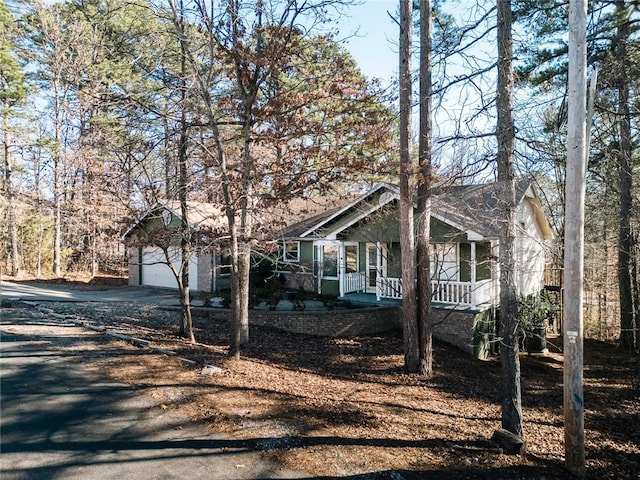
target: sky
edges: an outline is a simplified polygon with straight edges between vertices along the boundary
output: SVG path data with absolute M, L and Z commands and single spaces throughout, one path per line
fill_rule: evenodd
M 345 46 L 352 54 L 363 72 L 369 78 L 373 77 L 380 78 L 384 84 L 397 79 L 399 59 L 397 46 L 399 33 L 398 28 L 387 12 L 394 14 L 400 3 L 396 0 L 364 0 L 362 4 L 350 7 L 345 18 L 341 19 L 337 26 L 339 30 L 339 37 L 347 37 L 356 32 L 355 37 L 347 39 Z
M 398 80 L 399 64 L 398 42 L 399 36 L 399 27 L 390 15 L 395 15 L 399 7 L 399 0 L 361 0 L 361 4 L 345 9 L 345 17 L 339 20 L 336 26 L 339 31 L 338 41 L 357 31 L 357 36 L 345 40 L 344 46 L 349 50 L 366 76 L 380 78 L 384 87 Z M 465 120 L 468 114 L 480 108 L 488 99 L 481 99 L 481 95 L 491 95 L 495 88 L 490 75 L 486 75 L 483 80 L 476 79 L 475 87 L 482 90 L 482 94 L 473 88 L 461 85 L 449 89 L 438 105 L 434 104 L 434 139 L 445 138 L 455 134 L 466 134 L 470 131 L 481 132 L 489 131 L 493 127 L 482 114 L 471 120 Z M 479 58 L 478 65 L 492 58 L 495 42 L 489 37 L 478 42 L 472 52 Z M 457 4 L 450 13 L 460 21 L 464 21 L 478 12 L 474 7 L 475 2 L 464 1 Z M 449 57 L 447 61 L 447 71 L 449 76 L 464 75 L 478 66 L 463 63 L 457 58 Z M 475 155 L 474 149 L 481 149 L 484 143 L 479 140 L 465 147 L 468 151 L 467 155 Z M 466 153 L 447 150 L 446 157 L 459 157 Z M 413 111 L 414 129 L 417 128 L 418 113 Z M 444 152 L 446 148 L 454 148 L 441 145 L 433 145 Z M 417 69 L 417 60 L 413 59 L 413 67 Z M 418 87 L 414 84 L 414 94 Z

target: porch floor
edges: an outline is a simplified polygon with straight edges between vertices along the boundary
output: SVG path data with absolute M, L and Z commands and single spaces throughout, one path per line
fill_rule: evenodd
M 355 293 L 350 293 L 340 298 L 348 301 L 355 304 L 368 305 L 391 306 L 401 306 L 402 302 L 400 299 L 382 298 L 379 300 L 376 299 L 376 295 L 362 292 L 357 292 Z
M 347 294 L 340 298 L 355 304 L 366 305 L 391 306 L 401 306 L 403 301 L 399 299 L 383 298 L 377 300 L 375 294 L 358 292 Z M 438 302 L 432 302 L 432 308 L 442 310 L 455 310 L 468 311 L 472 310 L 476 312 L 479 312 L 487 310 L 491 308 L 491 304 L 485 304 L 477 305 L 473 310 L 469 305 L 463 304 L 457 305 Z

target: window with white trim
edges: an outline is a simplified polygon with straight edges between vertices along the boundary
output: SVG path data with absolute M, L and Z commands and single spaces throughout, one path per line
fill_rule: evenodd
M 283 256 L 283 260 L 286 262 L 300 262 L 300 241 L 284 241 Z
M 354 273 L 358 271 L 358 244 L 354 245 L 345 245 L 345 256 L 344 260 L 345 264 L 345 273 Z
M 457 281 L 459 279 L 458 256 L 458 244 L 437 243 L 431 245 L 431 275 L 432 279 Z
M 229 248 L 224 248 L 220 250 L 219 257 L 219 265 L 218 263 L 219 270 L 220 275 L 226 275 L 231 274 L 231 268 L 232 270 L 231 261 L 231 256 Z
M 322 269 L 323 277 L 328 278 L 338 278 L 338 256 L 339 248 L 337 244 L 326 244 L 322 246 Z

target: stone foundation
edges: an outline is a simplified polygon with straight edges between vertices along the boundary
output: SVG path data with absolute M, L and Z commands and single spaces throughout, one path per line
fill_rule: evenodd
M 470 310 L 461 310 L 442 308 L 434 308 L 432 312 L 434 317 L 434 324 L 433 333 L 434 337 L 453 345 L 478 358 L 483 359 L 491 355 L 494 332 L 494 323 L 491 310 L 480 311 Z
M 402 328 L 401 307 L 390 306 L 345 310 L 321 311 L 272 311 L 250 310 L 249 315 L 250 325 L 264 326 L 295 333 L 317 336 L 336 337 L 347 337 L 363 335 L 374 335 Z M 488 357 L 492 352 L 492 345 L 494 330 L 494 324 L 490 310 L 480 312 L 471 310 L 460 310 L 440 308 L 434 308 L 432 312 L 434 316 L 434 337 L 457 347 L 469 354 L 481 359 Z M 223 320 L 229 320 L 230 310 L 195 307 L 193 311 L 194 315 Z
M 368 308 L 345 310 L 313 311 L 271 311 L 249 310 L 249 317 L 250 325 L 264 326 L 295 333 L 318 336 L 337 337 L 346 337 L 364 335 L 372 335 L 393 330 L 400 328 L 399 307 L 374 307 Z M 229 310 L 215 309 L 194 308 L 193 312 L 195 315 L 219 319 L 227 319 L 231 316 Z

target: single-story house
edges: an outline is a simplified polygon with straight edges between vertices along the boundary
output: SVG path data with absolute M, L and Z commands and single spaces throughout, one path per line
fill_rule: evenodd
M 338 210 L 293 224 L 282 232 L 282 273 L 288 276 L 289 286 L 307 289 L 311 286 L 321 294 L 344 296 L 353 293 L 367 293 L 379 300 L 385 298 L 402 299 L 399 212 L 399 189 L 391 184 L 379 184 L 365 194 Z M 481 308 L 494 305 L 498 297 L 499 216 L 497 212 L 497 193 L 495 184 L 478 185 L 453 185 L 435 192 L 432 202 L 431 233 L 433 302 L 438 303 Z M 516 248 L 518 293 L 525 295 L 539 292 L 543 288 L 546 244 L 554 235 L 543 212 L 533 184 L 525 180 L 518 184 L 518 199 Z
M 382 182 L 343 207 L 292 224 L 281 232 L 282 253 L 280 270 L 289 288 L 310 290 L 366 303 L 387 303 L 394 300 L 400 302 L 402 295 L 399 213 L 399 188 Z M 471 336 L 484 335 L 482 345 L 475 345 L 474 350 L 488 348 L 488 332 L 494 328 L 495 310 L 499 308 L 499 214 L 497 210 L 497 184 L 491 183 L 479 185 L 453 185 L 435 190 L 432 200 L 431 231 L 432 302 L 435 316 L 448 317 L 451 331 L 440 336 L 459 336 L 459 329 L 469 330 Z M 540 292 L 544 287 L 544 277 L 546 245 L 554 236 L 542 209 L 534 184 L 527 178 L 517 183 L 517 229 L 515 251 L 517 266 L 516 287 L 519 294 L 526 295 Z M 464 348 L 479 342 L 465 336 L 453 342 Z M 439 322 L 442 329 L 447 330 L 446 322 Z M 458 318 L 457 323 L 452 318 L 466 316 L 466 320 Z M 483 357 L 487 352 L 476 352 Z M 466 322 L 471 326 L 460 326 Z
M 402 293 L 398 186 L 381 182 L 362 195 L 352 196 L 301 198 L 279 203 L 255 225 L 267 253 L 272 254 L 274 244 L 280 245 L 273 273 L 283 277 L 286 288 L 314 292 L 321 295 L 334 296 L 367 305 L 401 305 Z M 495 182 L 481 185 L 453 185 L 433 190 L 431 225 L 432 307 L 437 324 L 433 334 L 482 358 L 489 354 L 494 331 L 496 312 L 499 308 L 499 231 L 500 215 L 497 210 L 497 188 Z M 165 202 L 150 209 L 123 236 L 129 252 L 129 284 L 134 285 L 151 285 L 176 288 L 176 281 L 167 264 L 165 248 L 173 262 L 179 265 L 180 254 L 178 236 L 181 219 L 179 203 Z M 515 250 L 517 262 L 516 289 L 523 296 L 543 290 L 547 243 L 554 237 L 542 209 L 535 186 L 528 178 L 517 183 L 517 228 Z M 230 263 L 224 244 L 227 222 L 222 207 L 190 201 L 189 226 L 197 236 L 190 264 L 190 289 L 197 291 L 216 291 L 229 287 Z

